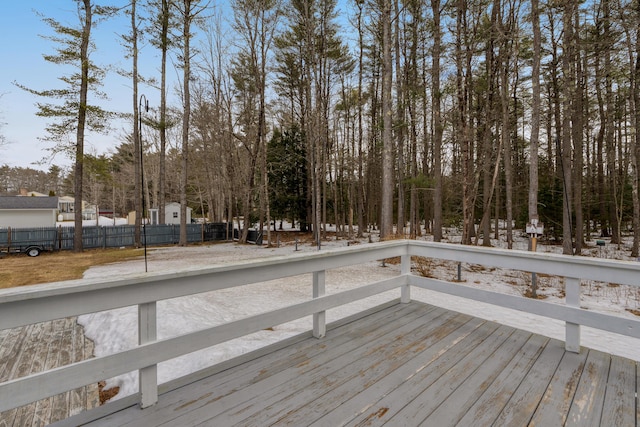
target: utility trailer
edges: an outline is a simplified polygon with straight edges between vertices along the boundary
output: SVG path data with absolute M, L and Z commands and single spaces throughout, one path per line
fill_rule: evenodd
M 6 247 L 0 248 L 0 252 L 5 253 L 25 253 L 29 256 L 34 257 L 38 256 L 43 251 L 51 250 L 50 248 L 46 248 L 42 245 L 36 244 L 30 244 L 23 246 L 16 246 Z
M 32 257 L 38 256 L 41 252 L 54 250 L 56 240 L 57 232 L 55 228 L 24 229 L 0 228 L 0 254 L 24 253 Z

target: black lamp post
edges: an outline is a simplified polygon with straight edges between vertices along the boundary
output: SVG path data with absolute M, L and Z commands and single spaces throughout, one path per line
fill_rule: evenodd
M 140 150 L 139 154 L 140 160 L 140 169 L 141 195 L 142 209 L 141 216 L 143 235 L 144 256 L 145 264 L 145 272 L 147 272 L 147 252 L 146 229 L 146 224 L 144 216 L 145 208 L 144 182 L 143 161 L 143 149 L 142 126 L 143 106 L 145 112 L 149 112 L 149 103 L 145 95 L 141 94 L 139 101 L 139 124 L 138 122 L 139 130 L 139 140 Z

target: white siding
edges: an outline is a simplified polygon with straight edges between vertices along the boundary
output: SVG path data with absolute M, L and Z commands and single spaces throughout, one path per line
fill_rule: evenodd
M 165 206 L 165 224 L 180 224 L 180 203 L 170 203 Z M 187 213 L 186 222 L 188 225 L 191 221 L 191 213 L 192 209 L 187 206 Z
M 22 210 L 18 209 L 16 210 L 0 210 L 0 227 L 5 228 L 9 227 L 16 228 L 52 227 L 54 227 L 56 222 L 56 212 L 52 209 L 26 209 Z

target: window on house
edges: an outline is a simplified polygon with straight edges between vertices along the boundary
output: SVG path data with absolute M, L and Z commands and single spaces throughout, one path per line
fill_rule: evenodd
M 178 218 L 178 212 L 173 212 L 173 218 Z

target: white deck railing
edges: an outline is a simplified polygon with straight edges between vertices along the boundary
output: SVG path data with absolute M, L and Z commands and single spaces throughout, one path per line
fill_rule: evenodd
M 158 397 L 157 364 L 161 362 L 306 316 L 313 316 L 313 336 L 325 336 L 325 310 L 398 288 L 402 302 L 410 302 L 410 285 L 566 321 L 566 350 L 577 352 L 580 348 L 580 324 L 640 339 L 640 321 L 580 309 L 580 281 L 586 279 L 635 286 L 640 285 L 640 264 L 628 262 L 414 241 L 393 241 L 382 243 L 267 259 L 177 273 L 147 274 L 119 280 L 100 281 L 82 280 L 0 290 L 0 330 L 51 320 L 134 305 L 139 307 L 139 345 L 134 348 L 106 356 L 91 359 L 6 382 L 0 384 L 0 412 L 125 373 L 138 370 L 140 374 L 140 393 L 136 396 L 142 407 L 153 405 Z M 308 301 L 221 325 L 162 340 L 156 340 L 156 301 L 262 282 L 312 272 L 311 297 Z M 413 275 L 410 271 L 411 256 L 416 256 L 556 275 L 565 278 L 566 305 L 561 305 L 483 290 L 468 286 Z M 400 274 L 396 277 L 335 294 L 325 295 L 324 288 L 325 270 L 401 256 Z

